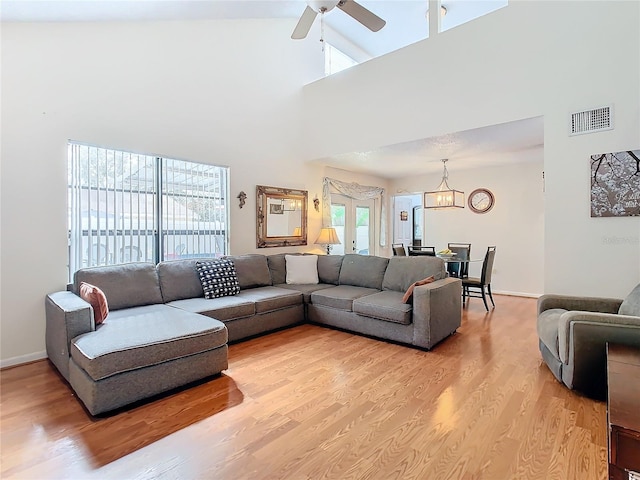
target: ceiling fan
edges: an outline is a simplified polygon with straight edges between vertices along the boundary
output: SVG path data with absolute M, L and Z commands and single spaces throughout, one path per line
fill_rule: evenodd
M 307 35 L 318 13 L 322 15 L 337 7 L 373 32 L 379 31 L 386 23 L 385 21 L 358 3 L 353 0 L 308 0 L 308 4 L 297 24 L 291 36 L 292 39 L 304 39 Z

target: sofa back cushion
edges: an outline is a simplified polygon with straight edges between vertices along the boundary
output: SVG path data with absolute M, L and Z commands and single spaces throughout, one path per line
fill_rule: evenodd
M 238 280 L 241 290 L 250 288 L 266 286 L 271 286 L 272 282 L 267 260 L 266 255 L 256 254 L 246 254 L 248 255 L 233 256 L 229 257 L 234 263 L 237 274 Z
M 339 280 L 340 272 L 344 257 L 343 255 L 320 255 L 318 258 L 317 269 L 318 267 L 318 275 L 320 283 L 339 285 Z
M 638 316 L 640 317 L 640 285 L 639 283 L 623 301 L 619 309 L 618 313 L 623 315 Z
M 438 280 L 446 277 L 444 262 L 440 259 L 436 257 L 426 256 L 394 256 L 389 259 L 389 263 L 385 273 L 382 285 L 382 290 L 390 290 L 404 292 L 415 282 L 419 281 L 431 276 Z
M 286 268 L 285 253 L 280 253 L 266 256 L 267 259 L 268 267 L 270 271 L 271 279 L 273 285 L 277 285 L 286 283 Z
M 340 268 L 339 285 L 350 285 L 381 290 L 383 280 L 389 259 L 381 257 L 355 254 L 345 254 Z
M 138 262 L 118 265 L 85 268 L 77 271 L 74 276 L 74 292 L 78 294 L 80 284 L 84 282 L 95 286 L 103 291 L 107 299 L 110 311 L 131 307 L 154 304 L 163 302 L 158 275 L 154 264 Z
M 192 298 L 203 297 L 204 293 L 196 267 L 197 260 L 204 261 L 207 259 L 185 259 L 160 262 L 157 266 L 157 268 L 162 295 L 165 303 L 177 300 Z

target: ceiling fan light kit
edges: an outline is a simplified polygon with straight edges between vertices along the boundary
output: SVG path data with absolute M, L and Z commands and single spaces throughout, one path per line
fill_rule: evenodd
M 372 31 L 376 32 L 383 28 L 386 22 L 372 12 L 353 0 L 308 0 L 308 4 L 298 22 L 291 36 L 292 39 L 304 39 L 308 34 L 318 13 L 323 15 L 336 7 L 341 10 Z
M 424 197 L 424 208 L 430 209 L 451 208 L 464 208 L 465 205 L 464 192 L 450 188 L 448 184 L 448 171 L 446 165 L 447 159 L 443 159 L 443 175 L 440 185 L 433 191 L 425 192 Z

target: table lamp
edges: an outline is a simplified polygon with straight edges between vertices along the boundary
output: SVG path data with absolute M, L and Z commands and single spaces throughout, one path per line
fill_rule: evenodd
M 325 245 L 327 250 L 327 254 L 329 256 L 332 245 L 341 244 L 341 243 L 334 227 L 323 227 L 321 230 L 319 235 L 315 242 L 315 244 Z

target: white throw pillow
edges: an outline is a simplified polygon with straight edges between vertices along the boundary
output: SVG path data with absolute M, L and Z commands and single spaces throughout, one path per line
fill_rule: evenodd
M 285 255 L 286 267 L 286 284 L 318 284 L 319 282 L 317 267 L 318 255 Z

